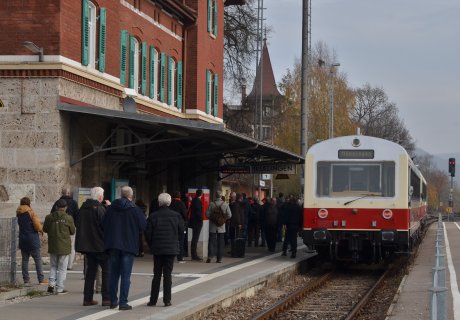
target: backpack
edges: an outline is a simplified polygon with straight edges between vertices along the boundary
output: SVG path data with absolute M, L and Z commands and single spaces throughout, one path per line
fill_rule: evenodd
M 225 224 L 226 220 L 223 209 L 222 208 L 223 202 L 220 206 L 216 206 L 218 205 L 214 203 L 215 205 L 209 219 L 213 223 L 217 226 L 219 227 Z

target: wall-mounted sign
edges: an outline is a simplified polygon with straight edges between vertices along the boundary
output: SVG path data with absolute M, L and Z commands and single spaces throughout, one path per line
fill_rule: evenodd
M 271 164 L 265 164 L 243 164 L 227 165 L 220 167 L 220 173 L 237 174 L 296 174 L 296 164 L 279 164 L 275 163 Z M 263 180 L 269 180 L 268 178 Z

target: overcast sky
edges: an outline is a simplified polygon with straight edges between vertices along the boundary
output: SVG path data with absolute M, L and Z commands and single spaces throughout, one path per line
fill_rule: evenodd
M 345 73 L 351 87 L 359 87 L 368 82 L 371 86 L 383 88 L 392 102 L 396 103 L 400 114 L 415 140 L 418 147 L 432 154 L 460 152 L 460 0 L 387 0 L 383 1 L 361 0 L 312 0 L 312 45 L 319 41 L 323 41 L 337 53 L 340 71 Z M 268 40 L 270 54 L 277 82 L 301 55 L 302 0 L 264 0 L 266 24 L 272 26 L 272 33 Z

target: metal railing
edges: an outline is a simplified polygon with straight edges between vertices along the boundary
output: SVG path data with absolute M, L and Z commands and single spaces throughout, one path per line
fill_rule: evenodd
M 439 215 L 437 225 L 435 245 L 435 266 L 432 268 L 433 272 L 433 277 L 432 281 L 433 285 L 429 290 L 430 292 L 430 320 L 442 320 L 447 319 L 447 290 L 445 281 L 446 279 L 445 256 L 445 243 L 444 230 L 441 213 Z
M 17 231 L 18 229 L 16 216 L 11 218 L 0 218 L 0 284 L 16 284 L 16 254 L 18 242 Z

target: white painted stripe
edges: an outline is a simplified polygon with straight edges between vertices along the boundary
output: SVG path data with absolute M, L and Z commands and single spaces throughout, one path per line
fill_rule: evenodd
M 181 278 L 202 278 L 207 276 L 210 274 L 202 273 L 174 273 L 173 272 L 172 277 Z M 133 273 L 130 275 L 135 276 L 146 276 L 153 277 L 153 273 Z M 83 274 L 83 272 L 81 271 L 75 271 L 67 270 L 66 274 Z M 22 271 L 17 269 L 16 273 L 18 274 L 22 273 Z M 36 271 L 30 270 L 29 273 L 36 273 Z M 43 273 L 49 273 L 49 271 L 45 270 L 44 269 Z
M 445 238 L 446 249 L 446 253 L 448 265 L 450 279 L 450 283 L 451 291 L 453 299 L 453 311 L 455 320 L 460 320 L 460 296 L 455 269 L 453 263 L 449 242 L 446 229 L 445 223 L 443 223 L 444 234 Z M 460 229 L 459 225 L 456 223 L 454 224 Z
M 228 274 L 250 266 L 267 261 L 277 256 L 280 256 L 280 253 L 276 253 L 271 255 L 267 256 L 228 268 L 222 270 L 191 281 L 186 283 L 181 284 L 172 288 L 172 294 L 179 292 L 194 286 Z M 104 318 L 115 314 L 121 311 L 117 309 L 109 309 L 86 316 L 78 319 L 79 320 L 96 320 Z M 149 296 L 147 296 L 130 302 L 128 303 L 132 306 L 135 307 L 146 304 L 149 300 Z M 160 301 L 163 296 L 161 291 L 157 300 Z M 298 247 L 298 250 L 306 247 L 303 245 Z

